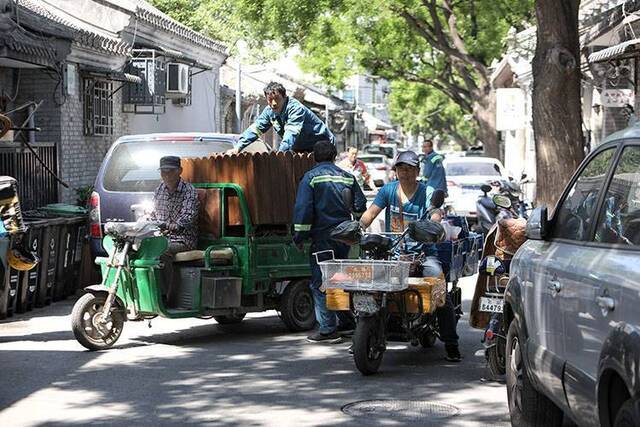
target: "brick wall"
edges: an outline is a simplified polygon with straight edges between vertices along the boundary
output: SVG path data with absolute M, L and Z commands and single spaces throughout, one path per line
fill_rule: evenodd
M 21 69 L 20 73 L 19 92 L 14 104 L 18 106 L 31 101 L 38 102 L 43 101 L 41 105 L 36 112 L 34 117 L 36 126 L 41 128 L 42 130 L 36 133 L 36 141 L 45 142 L 53 142 L 58 143 L 60 139 L 61 125 L 59 104 L 64 100 L 61 96 L 61 87 L 55 77 L 39 69 Z
M 77 82 L 77 96 L 69 97 L 61 109 L 61 140 L 59 156 L 59 165 L 62 177 L 70 185 L 71 189 L 61 189 L 61 201 L 67 203 L 74 203 L 76 199 L 76 189 L 93 185 L 99 168 L 106 153 L 113 142 L 119 137 L 127 133 L 127 124 L 126 115 L 122 113 L 122 90 L 113 95 L 114 108 L 114 126 L 113 135 L 105 136 L 87 136 L 83 134 L 83 104 L 81 86 L 83 80 L 79 78 Z M 114 91 L 119 87 L 120 82 L 113 82 Z
M 128 132 L 126 116 L 122 112 L 121 90 L 114 95 L 114 134 L 109 136 L 84 136 L 83 130 L 82 78 L 76 80 L 75 95 L 64 96 L 62 86 L 54 76 L 41 70 L 21 69 L 18 96 L 9 108 L 31 101 L 43 102 L 35 115 L 35 124 L 43 130 L 36 134 L 36 142 L 56 142 L 58 153 L 58 168 L 61 178 L 70 185 L 69 190 L 59 185 L 59 202 L 76 203 L 76 189 L 93 184 L 103 158 L 113 141 Z M 0 87 L 6 92 L 12 92 L 15 84 L 12 69 L 0 68 Z M 114 82 L 114 90 L 121 84 Z

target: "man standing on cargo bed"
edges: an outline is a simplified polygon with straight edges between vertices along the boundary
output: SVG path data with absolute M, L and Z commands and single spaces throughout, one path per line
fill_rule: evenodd
M 328 141 L 335 145 L 335 137 L 325 124 L 309 109 L 297 100 L 286 95 L 286 90 L 282 84 L 275 82 L 271 82 L 263 89 L 268 105 L 262 112 L 254 123 L 246 129 L 232 149 L 228 150 L 226 154 L 236 154 L 240 152 L 266 132 L 273 126 L 274 129 L 282 139 L 278 151 L 312 152 L 315 144 L 320 141 Z
M 308 337 L 308 341 L 333 343 L 341 341 L 337 331 L 339 319 L 342 328 L 354 322 L 347 313 L 329 311 L 326 306 L 325 293 L 320 290 L 322 283 L 322 275 L 315 254 L 317 253 L 322 261 L 328 254 L 321 251 L 332 251 L 336 259 L 348 259 L 349 245 L 330 239 L 330 233 L 339 223 L 352 220 L 352 213 L 358 217 L 366 210 L 366 199 L 354 176 L 334 164 L 337 153 L 335 146 L 327 141 L 321 141 L 314 146 L 313 153 L 317 165 L 304 175 L 298 188 L 294 212 L 294 242 L 299 249 L 303 248 L 302 244 L 307 237 L 311 237 L 310 257 L 311 275 L 311 290 L 313 295 L 316 318 L 319 324 L 319 331 Z

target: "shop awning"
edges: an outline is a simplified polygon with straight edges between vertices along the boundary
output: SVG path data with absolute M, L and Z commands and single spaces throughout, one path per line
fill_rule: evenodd
M 638 48 L 640 45 L 640 38 L 629 40 L 607 48 L 591 54 L 588 59 L 589 63 L 603 62 L 618 58 L 634 56 L 640 52 Z

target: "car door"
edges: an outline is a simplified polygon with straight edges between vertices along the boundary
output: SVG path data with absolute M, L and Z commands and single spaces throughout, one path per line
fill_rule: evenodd
M 532 266 L 531 285 L 526 288 L 527 323 L 529 336 L 534 345 L 529 346 L 529 360 L 533 361 L 541 384 L 557 403 L 566 403 L 562 381 L 568 335 L 575 332 L 560 313 L 573 312 L 577 309 L 578 297 L 573 287 L 567 287 L 568 283 L 574 279 L 574 272 L 581 264 L 581 248 L 588 241 L 593 222 L 592 218 L 596 215 L 597 204 L 615 152 L 615 148 L 608 148 L 594 154 L 572 180 L 556 208 L 552 222 L 551 234 L 549 239 L 540 243 L 537 251 L 536 264 Z
M 622 305 L 625 300 L 622 295 L 624 289 L 638 288 L 635 282 L 640 236 L 637 220 L 640 214 L 640 145 L 627 145 L 622 151 L 594 219 L 593 243 L 584 247 L 576 255 L 571 274 L 567 278 L 565 286 L 567 292 L 560 297 L 567 301 L 569 296 L 575 296 L 575 300 L 561 305 L 562 315 L 565 320 L 567 334 L 566 347 L 565 388 L 570 408 L 585 425 L 599 425 L 597 410 L 596 387 L 600 355 L 603 343 L 620 321 L 624 319 Z

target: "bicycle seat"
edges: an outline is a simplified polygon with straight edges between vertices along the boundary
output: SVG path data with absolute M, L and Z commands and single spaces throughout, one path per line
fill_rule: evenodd
M 105 224 L 105 233 L 111 235 L 118 237 L 131 238 L 142 238 L 155 236 L 159 229 L 156 224 L 152 222 L 142 221 L 138 222 L 109 222 Z

